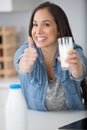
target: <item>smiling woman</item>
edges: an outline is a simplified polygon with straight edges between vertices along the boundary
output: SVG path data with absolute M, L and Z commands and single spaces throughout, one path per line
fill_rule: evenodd
M 35 9 L 32 13 L 30 22 L 29 27 L 29 35 L 28 42 L 25 42 L 17 51 L 14 58 L 14 66 L 18 73 L 19 79 L 21 83 L 22 89 L 27 105 L 28 109 L 32 109 L 42 111 L 50 111 L 71 110 L 84 110 L 85 106 L 83 102 L 83 98 L 82 96 L 83 92 L 81 90 L 81 83 L 84 78 L 87 74 L 87 64 L 86 59 L 84 55 L 82 47 L 77 45 L 72 34 L 68 19 L 65 13 L 62 8 L 57 5 L 53 3 L 48 2 L 44 2 L 37 7 Z M 63 37 L 72 37 L 73 45 L 73 47 L 68 54 L 66 61 L 69 67 L 70 68 L 66 70 L 62 70 L 61 65 L 61 60 L 59 52 L 59 47 L 58 38 L 62 38 Z

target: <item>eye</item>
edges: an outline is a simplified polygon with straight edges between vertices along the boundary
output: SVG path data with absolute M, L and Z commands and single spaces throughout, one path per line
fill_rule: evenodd
M 51 25 L 48 23 L 44 23 L 43 26 L 49 27 Z
M 33 23 L 33 27 L 38 26 L 36 23 Z

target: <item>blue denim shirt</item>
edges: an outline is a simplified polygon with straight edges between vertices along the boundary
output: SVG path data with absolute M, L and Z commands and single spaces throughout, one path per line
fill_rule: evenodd
M 24 52 L 24 49 L 28 47 L 29 44 L 26 41 L 17 51 L 15 54 L 14 59 L 14 65 L 18 73 L 19 79 L 21 83 L 22 87 L 22 91 L 24 95 L 27 105 L 28 108 L 31 109 L 42 111 L 47 111 L 46 107 L 45 106 L 45 101 L 46 93 L 48 85 L 48 78 L 46 70 L 46 68 L 42 53 L 40 48 L 34 47 L 37 49 L 38 57 L 34 64 L 33 68 L 32 68 L 31 72 L 30 72 L 26 74 L 22 73 L 19 68 L 18 63 L 19 60 L 22 56 Z M 82 102 L 82 94 L 80 84 L 82 80 L 85 76 L 87 72 L 87 63 L 86 58 L 85 58 L 81 47 L 75 44 L 74 45 L 74 49 L 76 49 L 78 53 L 81 58 L 82 63 L 84 66 L 84 73 L 81 78 L 77 79 L 75 79 L 71 76 L 69 71 L 68 70 L 64 71 L 61 68 L 60 62 L 59 62 L 57 58 L 59 56 L 59 52 L 58 50 L 55 56 L 54 61 L 53 71 L 56 78 L 61 81 L 62 85 L 63 88 L 65 93 L 66 99 L 66 103 L 68 107 L 72 110 L 84 110 L 84 104 Z

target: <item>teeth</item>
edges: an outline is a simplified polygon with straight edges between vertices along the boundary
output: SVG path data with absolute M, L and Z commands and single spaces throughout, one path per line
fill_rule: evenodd
M 46 38 L 42 38 L 38 37 L 38 39 L 37 37 L 38 41 L 41 41 L 45 39 Z

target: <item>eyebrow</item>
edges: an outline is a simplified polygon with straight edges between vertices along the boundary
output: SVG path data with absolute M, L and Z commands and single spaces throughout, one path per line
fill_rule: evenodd
M 48 22 L 53 23 L 49 20 L 44 20 L 41 22 Z M 33 22 L 38 22 L 35 20 L 33 20 Z

